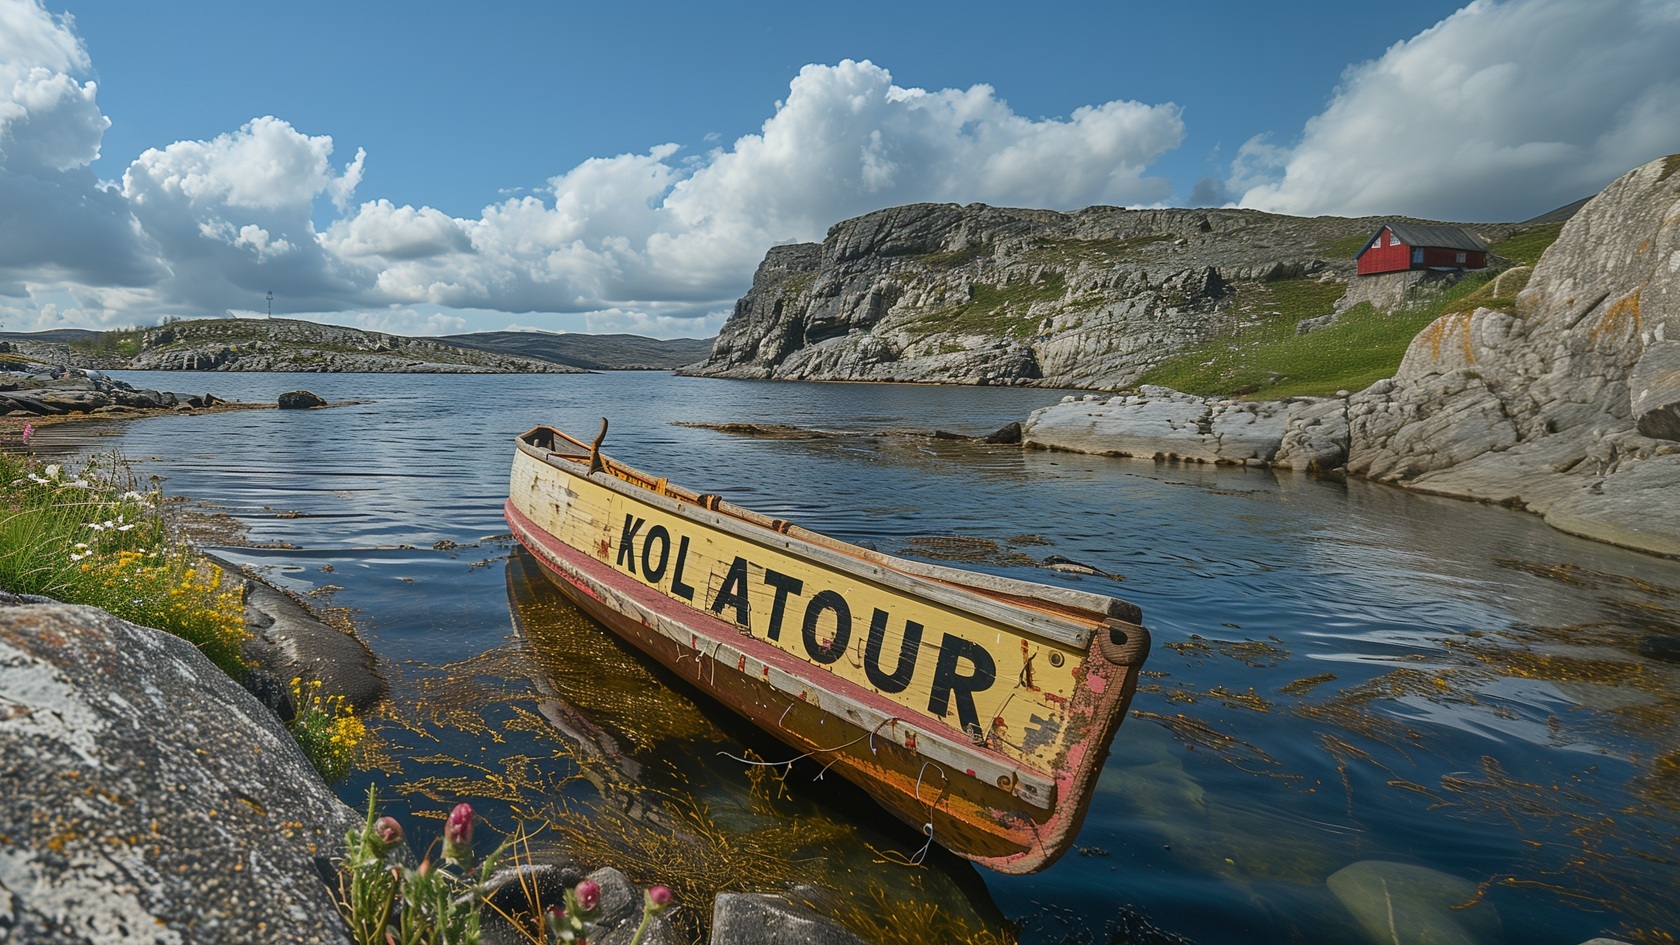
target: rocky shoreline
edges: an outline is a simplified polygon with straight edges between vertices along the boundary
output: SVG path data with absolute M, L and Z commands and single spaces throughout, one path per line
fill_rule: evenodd
M 363 821 L 321 777 L 282 722 L 296 713 L 288 680 L 320 681 L 322 696 L 341 698 L 361 714 L 376 710 L 388 691 L 376 657 L 354 634 L 325 624 L 300 599 L 213 555 L 206 556 L 223 568 L 222 583 L 243 598 L 248 672 L 236 682 L 188 642 L 94 608 L 0 591 L 0 806 L 0 942 L 315 943 L 347 945 L 351 940 L 335 904 L 336 864 L 346 833 Z M 517 910 L 536 889 L 551 903 L 584 878 L 597 883 L 602 898 L 591 941 L 627 945 L 643 918 L 643 893 L 610 865 L 585 874 L 568 864 L 527 861 L 497 872 L 487 897 Z M 769 945 L 815 942 L 864 945 L 854 934 L 799 903 L 770 894 L 724 893 L 711 904 L 711 942 Z M 175 411 L 186 399 L 147 391 L 141 398 L 177 404 L 116 411 L 66 408 L 62 413 L 18 412 L 36 424 Z M 116 399 L 135 392 L 94 372 L 60 371 L 55 389 Z M 487 945 L 518 945 L 528 934 L 491 914 L 480 939 Z M 643 943 L 669 945 L 687 940 L 667 914 L 651 918 Z M 202 410 L 248 406 L 215 403 Z
M 370 654 L 351 636 L 322 625 L 286 595 L 260 582 L 246 581 L 247 617 L 263 665 L 242 688 L 184 640 L 113 617 L 101 609 L 0 592 L 0 753 L 7 761 L 0 793 L 0 941 L 115 943 L 351 943 L 334 901 L 335 863 L 344 835 L 362 821 L 320 777 L 279 719 L 289 711 L 273 681 L 289 672 L 309 674 L 372 702 L 384 693 Z M 493 875 L 489 898 L 515 910 L 535 888 L 551 903 L 583 878 L 597 883 L 603 894 L 593 942 L 626 945 L 642 920 L 643 896 L 619 871 L 607 866 L 586 875 L 570 867 L 524 863 Z M 814 942 L 864 945 L 855 935 L 796 902 L 775 895 L 724 893 L 712 904 L 712 943 L 774 945 Z M 481 940 L 489 945 L 516 945 L 525 934 L 492 915 Z M 684 939 L 666 914 L 650 921 L 646 945 L 674 945 Z
M 1537 265 L 1511 312 L 1486 308 L 1442 317 L 1415 336 L 1395 377 L 1335 397 L 1256 402 L 1196 397 L 1156 387 L 1117 397 L 1085 396 L 1037 411 L 1024 425 L 1024 441 L 1031 447 L 1142 457 L 1265 466 L 1358 476 L 1436 495 L 1500 504 L 1540 514 L 1548 524 L 1570 534 L 1662 555 L 1680 556 L 1680 507 L 1666 498 L 1680 483 L 1680 161 L 1678 154 L 1626 174 L 1581 209 Z

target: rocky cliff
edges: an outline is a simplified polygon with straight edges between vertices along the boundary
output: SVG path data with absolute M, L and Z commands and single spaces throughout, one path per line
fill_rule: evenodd
M 710 358 L 684 373 L 737 378 L 903 381 L 1117 388 L 1127 386 L 1172 354 L 1215 334 L 1267 316 L 1272 293 L 1254 287 L 1293 279 L 1347 284 L 1355 275 L 1353 256 L 1381 223 L 1400 218 L 1297 218 L 1244 210 L 1132 210 L 1098 206 L 1072 213 L 921 203 L 885 210 L 837 224 L 822 243 L 772 248 L 718 338 Z M 1514 225 L 1474 225 L 1470 228 L 1491 242 L 1514 232 Z
M 1560 530 L 1680 556 L 1680 509 L 1667 490 L 1680 486 L 1680 154 L 1634 169 L 1585 205 L 1542 257 L 1512 313 L 1484 309 L 1443 317 L 1416 336 L 1396 376 L 1351 398 L 1349 472 L 1425 491 L 1501 502 L 1532 509 Z
M 1426 492 L 1525 507 L 1562 531 L 1666 555 L 1680 555 L 1680 505 L 1669 499 L 1680 486 L 1680 154 L 1639 167 L 1610 185 L 1575 214 L 1534 268 L 1512 311 L 1482 307 L 1443 316 L 1415 336 L 1395 376 L 1345 396 L 1257 403 L 1193 397 L 1157 388 L 1111 398 L 1072 399 L 1035 413 L 1023 427 L 1027 445 L 1134 456 L 1344 471 Z
M 62 364 L 108 370 L 282 371 L 291 372 L 359 373 L 577 373 L 580 369 L 544 360 L 466 348 L 441 342 L 289 319 L 229 319 L 180 320 L 169 324 L 126 332 L 108 332 L 70 342 L 43 343 L 13 334 L 9 343 L 17 353 Z

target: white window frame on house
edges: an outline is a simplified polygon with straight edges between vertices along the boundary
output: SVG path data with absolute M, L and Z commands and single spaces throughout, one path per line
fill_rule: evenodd
M 1400 241 L 1394 233 L 1390 232 L 1388 246 L 1395 246 L 1400 245 Z
M 1466 264 L 1467 260 L 1467 254 L 1464 252 L 1458 252 L 1456 256 L 1456 262 L 1459 264 Z

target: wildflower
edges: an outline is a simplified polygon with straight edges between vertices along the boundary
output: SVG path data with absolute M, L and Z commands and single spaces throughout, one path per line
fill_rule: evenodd
M 631 939 L 631 945 L 641 945 L 650 925 L 655 918 L 669 907 L 673 897 L 670 889 L 663 885 L 657 885 L 644 892 L 644 905 L 641 920 Z
M 382 816 L 374 823 L 374 831 L 380 843 L 389 846 L 400 842 L 403 838 L 403 832 L 399 822 L 389 816 Z
M 56 480 L 62 471 L 60 465 L 55 463 L 45 467 L 44 471 L 46 479 L 51 480 Z
M 582 909 L 587 912 L 594 911 L 599 904 L 601 892 L 600 886 L 594 881 L 585 879 L 579 882 L 575 889 L 575 895 Z
M 32 423 L 25 423 L 22 430 L 21 439 L 23 444 L 27 445 L 34 432 L 35 429 Z
M 464 863 L 471 859 L 471 851 L 474 811 L 468 803 L 461 803 L 455 807 L 447 819 L 443 836 L 443 855 L 445 859 Z

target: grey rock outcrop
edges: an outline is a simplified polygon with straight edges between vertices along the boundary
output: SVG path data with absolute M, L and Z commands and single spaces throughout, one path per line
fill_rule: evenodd
M 316 860 L 335 852 L 356 816 L 329 791 L 275 717 L 183 640 L 120 620 L 94 608 L 7 599 L 0 606 L 0 776 L 0 927 L 26 942 L 347 942 Z
M 704 363 L 683 369 L 686 374 L 757 379 L 857 380 L 1120 388 L 1134 383 L 1143 373 L 1189 345 L 1272 314 L 1260 285 L 1286 279 L 1348 283 L 1356 273 L 1348 242 L 1370 234 L 1386 219 L 1296 218 L 1245 210 L 1132 210 L 1097 206 L 1073 213 L 920 203 L 888 209 L 836 224 L 822 243 L 781 246 L 770 250 Z M 1490 240 L 1513 231 L 1509 224 L 1477 227 Z
M 125 382 L 116 380 L 94 370 L 85 370 L 60 364 L 54 365 L 14 362 L 0 368 L 0 416 L 11 414 L 19 416 L 55 416 L 172 408 L 196 399 L 200 406 L 206 401 L 204 397 L 184 398 L 174 393 L 136 388 Z
M 363 714 L 385 696 L 388 685 L 378 669 L 376 657 L 361 640 L 351 634 L 326 625 L 301 604 L 270 584 L 243 576 L 232 564 L 210 556 L 224 567 L 224 586 L 237 583 L 244 601 L 245 624 L 250 634 L 242 650 L 244 658 L 267 671 L 283 684 L 294 678 L 321 683 L 322 695 L 342 697 L 344 704 Z
M 1680 380 L 1680 234 L 1680 155 L 1647 164 L 1618 179 L 1580 210 L 1537 264 L 1512 313 L 1483 309 L 1442 317 L 1415 337 L 1396 376 L 1359 393 L 1351 399 L 1348 472 L 1437 494 L 1509 504 L 1539 513 L 1553 526 L 1582 536 L 1670 555 L 1680 555 L 1680 506 L 1664 498 L 1680 485 L 1680 445 L 1672 437 Z
M 1629 384 L 1631 411 L 1637 430 L 1643 435 L 1657 439 L 1680 440 L 1680 339 L 1670 340 L 1655 340 L 1646 346 L 1630 371 Z
M 810 909 L 769 894 L 723 893 L 714 902 L 711 942 L 715 945 L 867 945 L 858 936 L 826 919 Z
M 1339 467 L 1346 456 L 1346 401 L 1340 398 L 1294 398 L 1284 401 L 1238 401 L 1194 396 L 1165 388 L 1146 385 L 1134 394 L 1105 398 L 1092 395 L 1064 398 L 1063 403 L 1033 412 L 1022 428 L 1022 443 L 1027 447 L 1153 459 L 1327 471 Z

